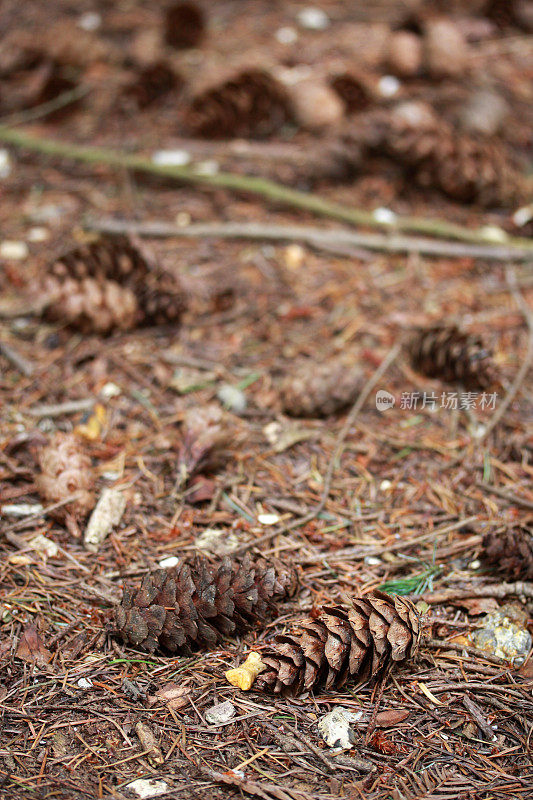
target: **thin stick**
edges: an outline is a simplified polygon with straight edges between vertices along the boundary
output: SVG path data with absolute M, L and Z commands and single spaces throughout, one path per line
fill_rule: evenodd
M 390 230 L 390 225 L 377 220 L 372 212 L 331 202 L 315 194 L 302 192 L 272 181 L 256 177 L 221 172 L 214 175 L 201 174 L 195 167 L 159 165 L 141 156 L 130 155 L 103 148 L 80 146 L 32 136 L 5 126 L 0 126 L 0 141 L 46 155 L 69 159 L 89 164 L 104 164 L 124 170 L 128 169 L 157 175 L 184 183 L 223 188 L 251 194 L 289 207 L 303 209 L 318 215 L 347 222 L 353 225 L 363 225 L 373 228 L 384 228 Z M 485 233 L 441 220 L 434 220 L 417 217 L 396 217 L 395 230 L 420 233 L 436 237 L 480 244 L 488 244 Z M 529 239 L 508 238 L 508 248 L 518 247 L 533 254 L 533 244 Z
M 95 398 L 87 398 L 78 400 L 68 401 L 58 404 L 45 405 L 35 406 L 26 410 L 28 414 L 35 417 L 56 417 L 86 411 L 92 409 L 95 403 Z
M 0 351 L 9 362 L 19 370 L 24 376 L 29 377 L 34 373 L 34 365 L 19 353 L 8 343 L 0 340 Z
M 308 514 L 281 527 L 253 541 L 246 544 L 235 550 L 235 554 L 239 554 L 270 540 L 280 534 L 288 532 L 313 520 L 324 508 L 330 493 L 332 479 L 336 468 L 343 452 L 347 435 L 355 421 L 371 391 L 385 373 L 396 358 L 402 346 L 398 343 L 393 347 L 370 379 L 365 385 L 349 413 L 342 428 L 337 437 L 333 454 L 330 460 L 324 482 L 324 488 L 320 501 Z
M 494 413 L 478 441 L 484 440 L 500 421 L 517 394 L 530 368 L 533 361 L 533 312 L 529 307 L 519 290 L 516 283 L 516 274 L 512 268 L 506 269 L 506 278 L 511 292 L 526 321 L 529 331 L 528 345 L 526 355 L 519 370 L 502 403 Z
M 417 595 L 416 599 L 435 604 L 452 603 L 459 600 L 481 597 L 492 597 L 500 599 L 509 596 L 522 596 L 530 598 L 533 597 L 533 583 L 523 582 L 517 582 L 513 583 L 505 583 L 473 587 L 468 590 L 463 590 L 452 589 L 426 593 L 421 595 Z
M 453 241 L 437 241 L 399 235 L 393 231 L 389 234 L 376 234 L 298 226 L 272 225 L 257 223 L 201 223 L 181 227 L 160 221 L 140 223 L 112 218 L 99 219 L 85 222 L 86 229 L 113 235 L 131 234 L 155 238 L 177 237 L 245 239 L 279 241 L 301 241 L 319 249 L 335 247 L 348 252 L 347 248 L 356 247 L 379 251 L 398 253 L 418 253 L 431 256 L 463 257 L 505 261 L 531 258 L 531 250 L 513 247 L 460 243 Z
M 84 85 L 79 85 L 60 94 L 56 97 L 31 109 L 16 113 L 0 118 L 0 125 L 13 126 L 30 122 L 43 118 L 76 102 L 84 97 L 91 91 L 91 87 Z

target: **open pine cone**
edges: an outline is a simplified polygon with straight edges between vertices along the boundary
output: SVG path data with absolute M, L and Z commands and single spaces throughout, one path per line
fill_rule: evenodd
M 528 530 L 519 528 L 501 533 L 489 533 L 484 536 L 482 545 L 484 559 L 501 573 L 513 580 L 533 580 L 533 533 Z
M 106 333 L 114 329 L 129 330 L 140 324 L 158 324 L 178 322 L 184 307 L 184 295 L 176 278 L 168 273 L 161 273 L 150 263 L 145 254 L 126 237 L 103 237 L 95 242 L 76 246 L 54 260 L 45 276 L 35 290 L 47 299 L 46 313 L 49 318 L 63 321 L 85 332 Z
M 417 650 L 421 633 L 420 618 L 413 604 L 403 597 L 391 597 L 380 591 L 375 591 L 359 599 L 355 599 L 350 607 L 325 607 L 319 619 L 302 622 L 294 632 L 277 636 L 259 655 L 266 668 L 257 678 L 256 688 L 283 694 L 296 695 L 309 690 L 340 688 L 349 680 L 358 687 L 381 678 L 394 664 L 412 658 Z
M 302 360 L 283 381 L 280 391 L 283 408 L 286 413 L 292 416 L 303 417 L 325 417 L 340 411 L 354 401 L 362 385 L 362 377 L 359 370 L 348 367 L 339 360 L 318 364 L 312 360 Z
M 413 368 L 427 377 L 436 378 L 448 383 L 459 384 L 469 390 L 486 390 L 499 385 L 495 367 L 490 350 L 483 343 L 481 337 L 465 333 L 455 326 L 437 326 L 418 331 L 407 346 Z
M 147 574 L 138 588 L 125 586 L 121 604 L 115 611 L 116 629 L 125 642 L 151 652 L 160 649 L 171 652 L 189 652 L 191 648 L 209 647 L 238 631 L 245 630 L 271 614 L 279 602 L 294 594 L 299 584 L 295 569 L 276 560 L 267 561 L 260 559 L 254 562 L 247 555 L 241 560 L 227 558 L 214 562 L 197 553 L 191 560 L 182 562 L 172 570 L 160 570 Z
M 70 495 L 77 493 L 77 498 L 58 510 L 58 515 L 69 514 L 75 517 L 84 517 L 92 508 L 94 504 L 94 495 L 92 491 L 94 480 L 90 458 L 83 450 L 81 444 L 74 434 L 56 432 L 50 442 L 40 450 L 38 456 L 41 473 L 36 479 L 37 488 L 47 502 L 56 503 L 66 499 Z
M 285 89 L 273 76 L 260 69 L 250 69 L 240 73 L 233 78 L 199 94 L 193 99 L 186 115 L 186 125 L 195 135 L 211 138 L 261 138 L 269 136 L 276 131 L 291 118 L 289 99 Z

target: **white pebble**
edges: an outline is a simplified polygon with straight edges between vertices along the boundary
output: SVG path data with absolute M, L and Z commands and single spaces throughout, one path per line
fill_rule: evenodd
M 216 175 L 219 171 L 219 165 L 217 161 L 213 160 L 207 160 L 202 162 L 198 163 L 195 170 L 197 174 L 202 175 L 209 176 Z
M 0 257 L 11 260 L 23 260 L 28 257 L 29 251 L 26 243 L 22 241 L 4 240 L 0 245 Z
M 169 789 L 169 785 L 164 781 L 151 778 L 140 778 L 131 782 L 124 787 L 134 792 L 136 796 L 143 799 L 155 797 L 167 793 Z
M 208 723 L 218 725 L 228 722 L 231 719 L 236 715 L 236 708 L 229 700 L 213 706 L 205 712 L 205 718 Z
M 478 559 L 474 560 L 468 565 L 470 569 L 475 570 L 479 569 L 481 565 L 481 563 Z
M 272 513 L 264 513 L 258 515 L 258 521 L 263 525 L 267 526 L 277 524 L 280 520 L 279 515 Z
M 79 17 L 77 25 L 82 29 L 86 31 L 95 31 L 100 27 L 102 22 L 102 18 L 100 14 L 96 12 L 86 12 Z
M 397 216 L 393 211 L 385 207 L 378 207 L 373 212 L 373 216 L 375 220 L 381 223 L 393 225 L 396 222 Z
M 380 558 L 373 556 L 365 556 L 364 561 L 367 565 L 372 566 L 377 566 L 382 564 L 382 560 Z
M 24 517 L 42 513 L 44 507 L 40 504 L 34 504 L 23 503 L 19 504 L 6 504 L 1 507 L 2 514 L 15 517 Z
M 177 149 L 175 150 L 160 150 L 153 153 L 152 158 L 152 163 L 162 166 L 184 166 L 190 163 L 191 159 L 190 153 L 181 149 Z
M 301 10 L 297 16 L 298 21 L 301 27 L 311 30 L 324 30 L 329 26 L 330 22 L 329 18 L 325 12 L 321 9 L 316 7 L 309 7 Z
M 514 224 L 518 227 L 522 227 L 533 219 L 533 204 L 519 208 L 514 214 L 512 218 Z
M 392 486 L 392 485 L 391 481 L 387 480 L 383 480 L 380 484 L 380 490 L 383 491 L 388 491 Z
M 393 97 L 398 92 L 401 87 L 400 81 L 394 76 L 386 75 L 381 77 L 378 83 L 378 90 L 381 96 L 385 98 Z
M 482 227 L 479 232 L 485 240 L 497 243 L 504 243 L 507 241 L 508 237 L 507 233 L 501 228 L 497 226 L 493 225 L 488 225 Z
M 92 680 L 81 677 L 77 682 L 77 686 L 80 688 L 85 689 L 91 688 L 93 685 Z
M 49 232 L 46 228 L 42 227 L 32 227 L 28 232 L 28 241 L 33 242 L 41 242 L 46 241 L 49 237 Z
M 12 171 L 12 164 L 9 153 L 6 149 L 0 149 L 0 179 L 8 178 Z
M 115 397 L 120 396 L 122 392 L 121 388 L 116 384 L 112 382 L 108 382 L 101 388 L 100 394 L 102 397 L 107 399 Z
M 177 227 L 186 227 L 190 225 L 192 220 L 191 215 L 187 212 L 179 212 L 176 216 L 175 220 Z
M 240 414 L 245 411 L 247 404 L 247 400 L 243 391 L 237 387 L 227 383 L 223 383 L 217 390 L 217 397 L 224 406 L 236 414 Z
M 159 566 L 163 569 L 173 568 L 178 565 L 179 559 L 175 556 L 170 556 L 163 559 L 159 562 Z
M 276 40 L 281 44 L 288 45 L 295 43 L 298 38 L 298 33 L 294 28 L 286 26 L 281 28 L 276 31 L 275 36 Z

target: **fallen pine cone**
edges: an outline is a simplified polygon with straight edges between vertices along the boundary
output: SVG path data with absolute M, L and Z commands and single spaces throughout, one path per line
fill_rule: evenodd
M 183 49 L 195 47 L 199 45 L 205 34 L 206 23 L 204 14 L 201 8 L 193 2 L 175 2 L 166 8 L 164 18 L 164 37 L 166 44 L 177 49 Z
M 533 533 L 527 529 L 519 528 L 501 533 L 489 533 L 484 536 L 482 544 L 483 550 L 483 556 L 486 562 L 494 566 L 496 570 L 513 580 L 533 580 Z
M 75 518 L 84 517 L 92 508 L 94 504 L 94 495 L 93 491 L 94 479 L 90 458 L 83 450 L 78 438 L 73 434 L 56 432 L 50 442 L 39 451 L 38 457 L 41 473 L 36 479 L 37 488 L 46 501 L 52 503 L 60 502 L 76 492 L 77 498 L 56 511 L 56 516 L 70 515 Z
M 392 114 L 380 111 L 367 117 L 363 130 L 351 136 L 348 128 L 344 134 L 348 144 L 351 138 L 360 148 L 362 138 L 366 141 L 369 151 L 377 155 L 389 157 L 421 186 L 436 189 L 454 200 L 465 203 L 477 203 L 486 207 L 514 205 L 526 195 L 528 183 L 514 157 L 501 142 L 492 138 L 467 135 L 454 130 L 441 119 L 409 122 L 399 106 Z
M 485 390 L 499 385 L 491 351 L 483 343 L 481 337 L 463 332 L 456 326 L 437 326 L 418 331 L 407 347 L 413 368 L 427 377 L 436 378 L 448 383 L 456 383 L 469 390 Z
M 290 103 L 287 93 L 283 85 L 267 72 L 259 69 L 250 69 L 241 72 L 231 79 L 199 94 L 193 99 L 187 111 L 185 121 L 186 125 L 195 135 L 210 138 L 264 138 L 278 130 L 291 118 Z
M 184 296 L 178 281 L 171 273 L 160 273 L 148 260 L 144 253 L 125 237 L 102 237 L 95 242 L 76 246 L 54 260 L 47 273 L 35 288 L 35 293 L 47 298 L 45 312 L 50 319 L 63 321 L 84 332 L 106 333 L 114 329 L 129 330 L 140 324 L 161 324 L 178 322 L 184 307 Z
M 294 632 L 277 636 L 259 655 L 266 669 L 256 679 L 256 688 L 280 694 L 296 695 L 309 690 L 340 688 L 349 680 L 358 687 L 383 677 L 394 664 L 408 660 L 414 656 L 419 644 L 421 629 L 419 614 L 412 603 L 403 597 L 391 597 L 377 590 L 361 598 L 353 600 L 351 607 L 325 607 L 319 619 L 302 622 Z
M 348 367 L 338 359 L 330 362 L 318 364 L 312 360 L 302 360 L 283 381 L 280 391 L 281 399 L 284 411 L 291 416 L 304 417 L 325 417 L 340 411 L 354 401 L 362 385 L 361 371 Z
M 246 630 L 272 613 L 279 602 L 293 595 L 299 586 L 295 568 L 275 560 L 266 561 L 261 558 L 254 562 L 247 555 L 241 560 L 226 558 L 213 563 L 205 556 L 197 554 L 190 560 L 182 562 L 172 570 L 158 570 L 145 576 L 139 588 L 125 586 L 121 604 L 115 611 L 116 630 L 125 642 L 151 652 L 160 649 L 171 652 L 189 652 L 191 648 L 208 647 L 239 631 Z

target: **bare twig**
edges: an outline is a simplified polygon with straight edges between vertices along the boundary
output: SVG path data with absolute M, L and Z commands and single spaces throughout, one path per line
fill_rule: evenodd
M 158 175 L 184 183 L 222 188 L 247 193 L 290 207 L 306 210 L 317 215 L 347 222 L 353 225 L 365 225 L 372 228 L 384 228 L 390 231 L 390 225 L 381 221 L 371 212 L 334 203 L 314 194 L 302 192 L 272 181 L 255 177 L 222 172 L 212 175 L 206 175 L 194 167 L 161 165 L 141 156 L 130 155 L 103 148 L 80 146 L 33 136 L 5 126 L 0 126 L 0 141 L 15 146 L 54 157 L 66 158 L 89 164 L 106 164 L 113 167 Z M 435 237 L 488 245 L 485 233 L 444 221 L 414 217 L 396 217 L 395 230 L 415 232 Z M 508 247 L 533 253 L 533 243 L 526 239 L 509 238 Z
M 490 663 L 503 667 L 508 668 L 509 666 L 508 662 L 503 659 L 485 652 L 485 651 L 463 644 L 435 639 L 424 640 L 424 646 L 433 649 L 445 649 L 460 653 L 466 652 L 467 654 L 476 658 L 482 659 Z
M 29 109 L 0 118 L 0 125 L 13 126 L 23 124 L 44 118 L 50 114 L 65 108 L 83 98 L 91 91 L 91 87 L 82 84 L 66 91 L 60 94 L 53 99 Z
M 520 506 L 528 509 L 533 510 L 533 502 L 531 502 L 514 494 L 509 493 L 502 489 L 489 484 L 486 484 L 481 481 L 476 481 L 476 486 L 486 492 L 491 493 L 506 500 L 511 504 Z
M 531 250 L 485 244 L 465 244 L 454 241 L 437 241 L 398 235 L 392 227 L 389 234 L 376 234 L 298 226 L 274 225 L 242 222 L 201 223 L 181 227 L 163 222 L 151 222 L 139 223 L 111 218 L 99 220 L 88 220 L 84 226 L 89 230 L 118 235 L 126 233 L 155 238 L 173 237 L 226 238 L 280 241 L 300 241 L 317 248 L 333 248 L 350 253 L 349 248 L 355 247 L 378 251 L 405 253 L 418 253 L 431 256 L 466 257 L 506 261 L 515 259 L 520 260 L 531 257 Z
M 428 603 L 433 604 L 453 603 L 465 599 L 477 597 L 486 597 L 503 598 L 509 596 L 522 596 L 530 598 L 533 597 L 533 583 L 525 582 L 517 582 L 513 583 L 490 584 L 482 586 L 474 586 L 467 590 L 450 589 L 441 591 L 430 592 L 417 596 L 416 600 L 422 600 Z
M 25 358 L 11 345 L 4 341 L 0 340 L 0 351 L 8 361 L 20 371 L 24 376 L 29 377 L 34 373 L 34 365 Z
M 57 404 L 35 406 L 29 409 L 25 412 L 36 417 L 56 417 L 80 412 L 90 410 L 95 405 L 95 398 L 85 398 L 79 400 L 67 401 L 63 403 Z

